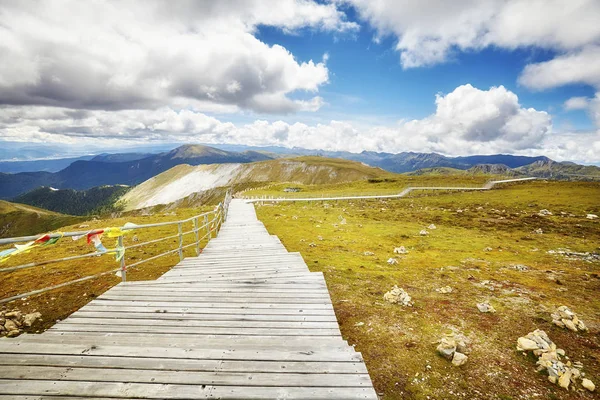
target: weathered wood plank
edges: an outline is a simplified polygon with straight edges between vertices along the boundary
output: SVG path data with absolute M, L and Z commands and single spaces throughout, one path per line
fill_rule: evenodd
M 100 356 L 93 357 L 78 355 L 51 355 L 30 354 L 8 355 L 4 354 L 0 359 L 0 365 L 17 367 L 26 365 L 37 366 L 74 366 L 84 368 L 101 368 L 108 367 L 116 369 L 123 368 L 130 368 L 147 371 L 160 370 L 193 371 L 214 371 L 260 373 L 297 373 L 302 374 L 307 373 L 330 374 L 366 374 L 367 370 L 363 363 L 357 362 L 312 362 L 268 361 L 214 360 L 162 359 L 153 359 L 149 360 L 144 358 Z
M 316 388 L 294 387 L 281 388 L 273 387 L 219 386 L 152 384 L 113 382 L 91 382 L 28 380 L 0 380 L 0 394 L 19 395 L 37 395 L 41 394 L 58 395 L 100 397 L 159 399 L 191 399 L 218 398 L 223 400 L 232 399 L 256 399 L 275 398 L 298 399 L 339 399 L 343 400 L 362 399 L 378 399 L 372 388 Z
M 173 384 L 208 385 L 220 386 L 277 387 L 363 387 L 370 385 L 370 377 L 365 374 L 327 374 L 307 373 L 303 374 L 287 373 L 250 373 L 183 371 L 173 370 L 153 370 L 149 374 L 147 370 L 131 369 L 114 369 L 109 367 L 97 368 L 89 368 L 54 366 L 22 366 L 18 368 L 0 368 L 0 379 L 16 380 L 21 379 L 25 376 L 33 377 L 37 380 L 66 381 L 80 381 L 93 382 L 120 381 L 125 375 L 127 382 L 140 383 Z

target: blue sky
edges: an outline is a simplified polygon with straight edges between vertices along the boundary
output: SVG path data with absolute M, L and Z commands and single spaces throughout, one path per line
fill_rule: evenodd
M 532 90 L 518 84 L 518 77 L 527 64 L 547 61 L 556 56 L 555 52 L 534 47 L 511 50 L 491 47 L 478 51 L 465 51 L 455 50 L 450 60 L 446 63 L 420 68 L 404 69 L 400 63 L 399 54 L 394 49 L 397 39 L 389 35 L 377 44 L 373 39 L 376 33 L 368 26 L 362 26 L 358 33 L 349 35 L 335 35 L 325 32 L 306 29 L 293 35 L 286 34 L 280 29 L 269 27 L 259 27 L 257 37 L 271 45 L 281 45 L 293 53 L 300 61 L 319 60 L 325 53 L 329 54 L 328 67 L 332 72 L 328 83 L 319 91 L 327 104 L 315 118 L 324 122 L 331 119 L 360 115 L 375 117 L 391 122 L 401 119 L 417 119 L 425 117 L 435 111 L 434 99 L 437 93 L 449 93 L 458 86 L 469 83 L 482 90 L 501 85 L 518 95 L 520 103 L 524 106 L 547 111 L 553 114 L 553 120 L 559 129 L 562 125 L 568 130 L 593 130 L 593 124 L 585 110 L 564 110 L 563 103 L 570 98 L 582 96 L 592 97 L 595 92 L 592 86 L 584 84 L 573 84 L 546 90 Z M 281 115 L 269 118 L 281 119 Z
M 493 154 L 545 155 L 554 159 L 600 164 L 600 3 L 596 0 L 463 0 L 451 3 L 445 0 L 224 0 L 217 2 L 130 1 L 125 5 L 115 0 L 94 3 L 71 0 L 35 3 L 26 0 L 4 4 L 0 20 L 4 37 L 0 44 L 0 142 L 12 143 L 10 152 L 19 157 L 19 143 L 88 151 L 130 149 L 143 144 L 212 143 L 294 147 L 331 150 L 400 152 L 405 151 L 436 152 L 448 155 Z

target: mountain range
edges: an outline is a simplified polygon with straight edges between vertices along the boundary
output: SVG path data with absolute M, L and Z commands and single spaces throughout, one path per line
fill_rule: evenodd
M 101 155 L 89 160 L 77 160 L 64 169 L 54 173 L 45 171 L 16 173 L 12 174 L 0 173 L 0 199 L 10 199 L 42 186 L 49 186 L 59 189 L 70 189 L 83 190 L 98 186 L 119 184 L 128 185 L 135 185 L 144 181 L 177 165 L 184 164 L 193 165 L 231 163 L 244 163 L 267 160 L 272 157 L 256 151 L 238 152 L 232 152 L 201 145 L 185 145 L 164 153 L 154 154 L 139 158 L 132 154 Z
M 391 172 L 402 173 L 434 168 L 448 168 L 467 170 L 476 166 L 489 171 L 502 171 L 506 174 L 515 175 L 523 175 L 557 179 L 600 179 L 600 168 L 595 166 L 585 166 L 567 162 L 556 162 L 544 156 L 534 157 L 507 155 L 503 154 L 450 157 L 435 153 L 402 152 L 397 154 L 365 151 L 358 153 L 311 150 L 295 148 L 289 149 L 278 147 L 253 147 L 234 145 L 218 145 L 219 148 L 200 145 L 184 145 L 169 151 L 156 154 L 146 153 L 103 153 L 99 155 L 57 160 L 21 161 L 17 169 L 14 162 L 0 162 L 0 199 L 11 199 L 43 186 L 50 186 L 59 189 L 84 190 L 103 185 L 137 185 L 175 166 L 185 164 L 189 165 L 247 163 L 285 157 L 318 156 L 356 161 Z M 55 171 L 57 167 L 67 164 L 65 168 Z M 28 172 L 10 173 L 20 169 Z M 29 171 L 36 167 L 38 171 Z

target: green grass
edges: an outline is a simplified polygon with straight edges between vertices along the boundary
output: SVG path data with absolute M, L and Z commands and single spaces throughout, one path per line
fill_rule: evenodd
M 600 252 L 600 222 L 584 218 L 587 213 L 600 214 L 600 183 L 540 182 L 507 185 L 487 192 L 423 193 L 405 199 L 389 200 L 285 203 L 257 205 L 258 214 L 271 234 L 278 235 L 289 251 L 300 251 L 311 270 L 324 272 L 344 337 L 363 354 L 377 390 L 387 399 L 528 398 L 537 392 L 541 398 L 593 398 L 590 394 L 560 390 L 535 371 L 535 362 L 515 351 L 516 339 L 537 328 L 544 329 L 572 360 L 583 361 L 585 374 L 596 383 L 600 382 L 600 296 L 600 263 L 569 259 L 546 251 L 562 248 L 585 252 Z M 436 354 L 434 342 L 451 329 L 460 330 L 473 341 L 473 350 L 465 367 L 456 368 Z M 576 334 L 551 325 L 550 312 L 561 304 L 571 307 L 591 328 L 588 334 Z M 360 183 L 323 188 L 309 187 L 307 191 L 326 191 L 333 194 L 406 184 L 407 177 L 398 182 Z M 382 295 L 395 284 L 407 290 L 415 304 L 412 308 L 386 304 Z M 475 304 L 487 300 L 499 311 L 494 314 L 481 314 Z M 409 254 L 402 256 L 393 254 L 393 248 L 401 245 L 407 247 Z M 433 223 L 438 227 L 427 236 L 420 236 L 418 232 Z M 456 289 L 452 294 L 440 294 L 434 290 L 447 285 Z M 553 217 L 538 217 L 537 213 L 543 207 L 553 212 Z M 520 273 L 512 264 L 524 264 L 531 269 Z M 390 256 L 399 259 L 399 265 L 386 264 Z M 465 176 L 451 177 L 451 182 L 464 182 Z M 539 227 L 545 232 L 541 235 L 533 232 Z M 426 181 L 432 184 L 436 177 L 427 177 Z M 374 252 L 374 256 L 364 256 L 365 251 Z M 340 224 L 340 218 L 346 218 L 347 224 Z M 483 177 L 468 177 L 472 182 Z M 494 250 L 485 253 L 486 246 Z
M 54 212 L 23 204 L 13 203 L 0 200 L 0 238 L 26 236 L 57 229 L 63 226 L 73 224 L 84 220 L 87 218 L 67 215 Z

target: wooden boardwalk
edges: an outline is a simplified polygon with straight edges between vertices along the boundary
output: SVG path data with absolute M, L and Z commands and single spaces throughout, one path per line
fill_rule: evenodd
M 0 340 L 0 399 L 87 399 L 91 398 L 118 399 L 377 399 L 362 357 L 342 339 L 326 285 L 321 273 L 310 273 L 300 254 L 288 252 L 276 236 L 271 236 L 257 219 L 253 205 L 234 199 L 229 209 L 229 215 L 217 238 L 212 240 L 200 256 L 186 259 L 155 281 L 131 282 L 119 284 L 43 334 Z

